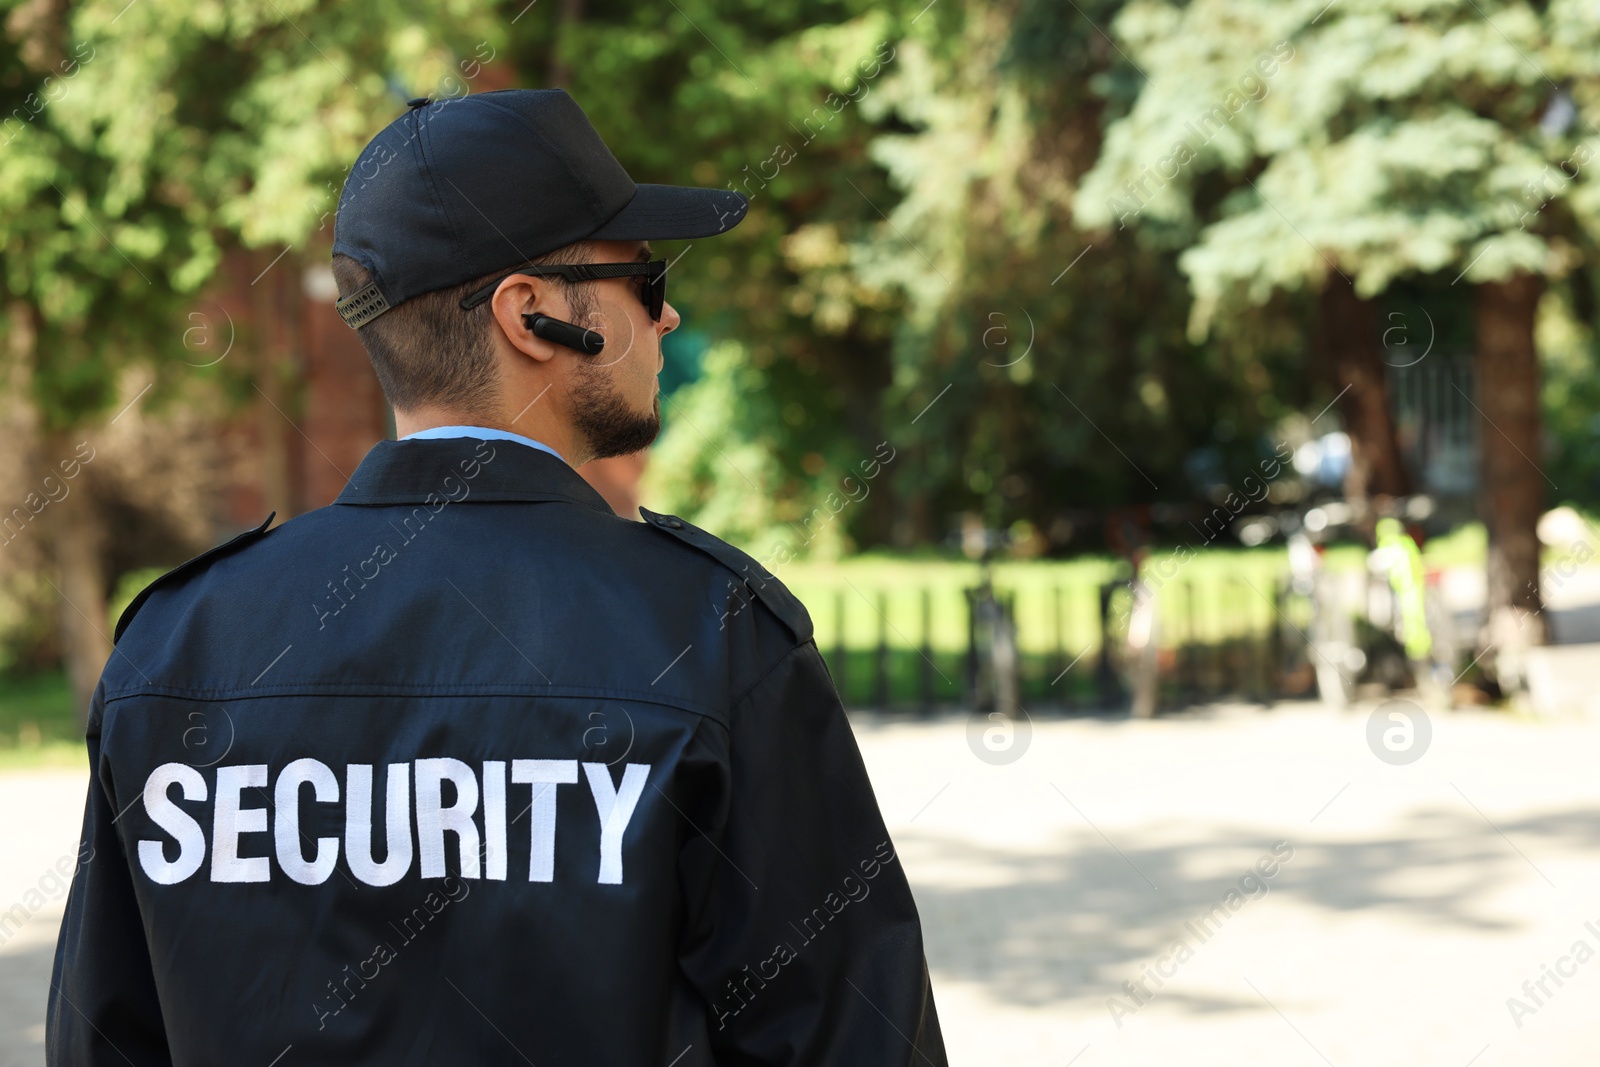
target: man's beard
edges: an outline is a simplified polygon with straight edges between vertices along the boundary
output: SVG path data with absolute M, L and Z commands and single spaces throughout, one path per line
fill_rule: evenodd
M 649 446 L 658 435 L 660 428 L 660 409 L 659 396 L 653 398 L 651 411 L 643 414 L 632 410 L 612 385 L 608 376 L 587 364 L 577 375 L 577 399 L 573 415 L 575 427 L 586 438 L 596 460 L 638 452 Z

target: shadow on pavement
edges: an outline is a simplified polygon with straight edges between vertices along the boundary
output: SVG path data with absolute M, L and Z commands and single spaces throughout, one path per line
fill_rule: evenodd
M 902 852 L 914 854 L 923 843 L 937 845 L 941 866 L 955 864 L 985 872 L 982 887 L 956 888 L 913 882 L 927 935 L 929 964 L 940 973 L 984 985 L 995 997 L 1027 1006 L 1110 995 L 1184 935 L 1186 922 L 1197 922 L 1234 887 L 1247 865 L 1231 875 L 1197 879 L 1187 872 L 1216 866 L 1216 850 L 1270 849 L 1275 837 L 1258 829 L 1220 828 L 1213 840 L 1178 846 L 1114 849 L 1098 839 L 1066 841 L 1054 855 L 1022 855 L 902 830 L 895 836 Z M 1248 902 L 1231 919 L 1215 923 L 1224 930 L 1274 898 L 1286 898 L 1330 912 L 1397 912 L 1409 923 L 1479 933 L 1513 932 L 1519 927 L 1489 913 L 1488 903 L 1505 889 L 1543 876 L 1521 855 L 1496 830 L 1471 813 L 1423 809 L 1408 816 L 1401 833 L 1356 843 L 1293 842 L 1294 856 L 1268 884 L 1266 896 Z M 1511 840 L 1586 851 L 1600 847 L 1600 808 L 1579 808 L 1498 825 Z M 1206 999 L 1168 989 L 1162 999 L 1194 1011 L 1261 1010 L 1259 1000 Z

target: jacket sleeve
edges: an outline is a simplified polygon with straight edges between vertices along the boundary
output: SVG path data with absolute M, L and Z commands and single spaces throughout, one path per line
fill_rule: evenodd
M 681 856 L 687 915 L 680 960 L 685 973 L 707 1001 L 708 1023 L 718 1064 L 863 1064 L 944 1067 L 946 1060 L 927 970 L 917 912 L 836 691 L 814 644 L 807 641 L 784 656 L 733 708 L 724 751 L 710 776 L 719 780 L 699 803 L 702 834 L 688 839 Z
M 99 714 L 92 714 L 88 750 L 91 770 L 77 870 L 69 893 L 57 947 L 47 1007 L 46 1050 L 49 1067 L 112 1065 L 142 1067 L 171 1064 L 145 933 L 134 892 L 129 864 L 114 823 L 116 814 L 100 776 Z

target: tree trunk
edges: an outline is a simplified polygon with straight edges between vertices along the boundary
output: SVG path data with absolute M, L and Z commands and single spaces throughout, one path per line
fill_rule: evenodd
M 52 544 L 57 588 L 61 597 L 60 625 L 69 678 L 80 718 L 86 720 L 92 695 L 112 649 L 108 619 L 108 583 L 104 555 L 104 530 L 89 493 L 90 479 L 81 476 L 63 483 L 70 488 L 65 496 L 52 502 L 39 519 L 48 524 L 48 541 Z M 43 458 L 53 471 L 58 462 L 72 459 L 82 436 L 69 431 L 44 435 Z
M 556 31 L 552 36 L 548 64 L 550 72 L 548 85 L 558 88 L 566 87 L 570 83 L 573 72 L 560 57 L 559 53 L 564 30 L 581 22 L 584 16 L 585 0 L 563 0 L 558 14 Z
M 1376 302 L 1360 298 L 1342 277 L 1330 278 L 1322 294 L 1322 337 L 1339 392 L 1338 407 L 1351 443 L 1352 461 L 1344 492 L 1369 526 L 1370 500 L 1378 495 L 1403 496 L 1412 491 L 1389 409 L 1385 363 L 1382 357 L 1381 324 Z
M 61 463 L 78 462 L 77 444 L 84 438 L 71 430 L 41 433 L 42 467 L 38 483 L 49 499 L 37 521 L 45 525 L 33 532 L 47 548 L 56 573 L 51 578 L 59 597 L 61 642 L 79 721 L 85 723 L 95 687 L 111 651 L 107 613 L 107 582 L 102 525 L 89 494 L 90 479 L 80 476 L 63 480 Z M 12 369 L 31 367 L 37 356 L 39 318 L 37 309 L 26 301 L 12 300 L 8 308 L 9 329 L 7 343 Z M 49 486 L 65 487 L 67 495 L 56 497 Z M 14 379 L 6 383 L 14 387 L 22 384 Z
M 1539 371 L 1534 335 L 1536 314 L 1543 286 L 1541 277 L 1523 274 L 1501 282 L 1483 283 L 1476 288 L 1476 399 L 1481 415 L 1482 489 L 1480 500 L 1488 532 L 1487 603 L 1490 641 L 1498 651 L 1502 686 L 1520 686 L 1522 673 L 1519 650 L 1544 642 L 1545 632 L 1539 583 L 1539 544 L 1536 532 L 1546 478 L 1541 469 Z

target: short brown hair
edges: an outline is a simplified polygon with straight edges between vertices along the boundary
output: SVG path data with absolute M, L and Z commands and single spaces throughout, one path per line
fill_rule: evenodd
M 515 264 L 459 286 L 424 293 L 386 311 L 357 331 L 390 406 L 399 410 L 411 409 L 428 404 L 442 404 L 467 412 L 482 412 L 492 406 L 497 376 L 491 340 L 494 321 L 489 300 L 467 311 L 459 307 L 461 300 L 519 265 Z M 333 254 L 331 267 L 341 298 L 359 290 L 371 282 L 371 275 L 359 262 L 343 254 Z M 529 265 L 581 263 L 592 259 L 590 244 L 578 242 L 525 262 Z M 581 287 L 556 277 L 549 280 L 565 290 L 574 320 L 583 321 L 592 310 L 592 301 Z

